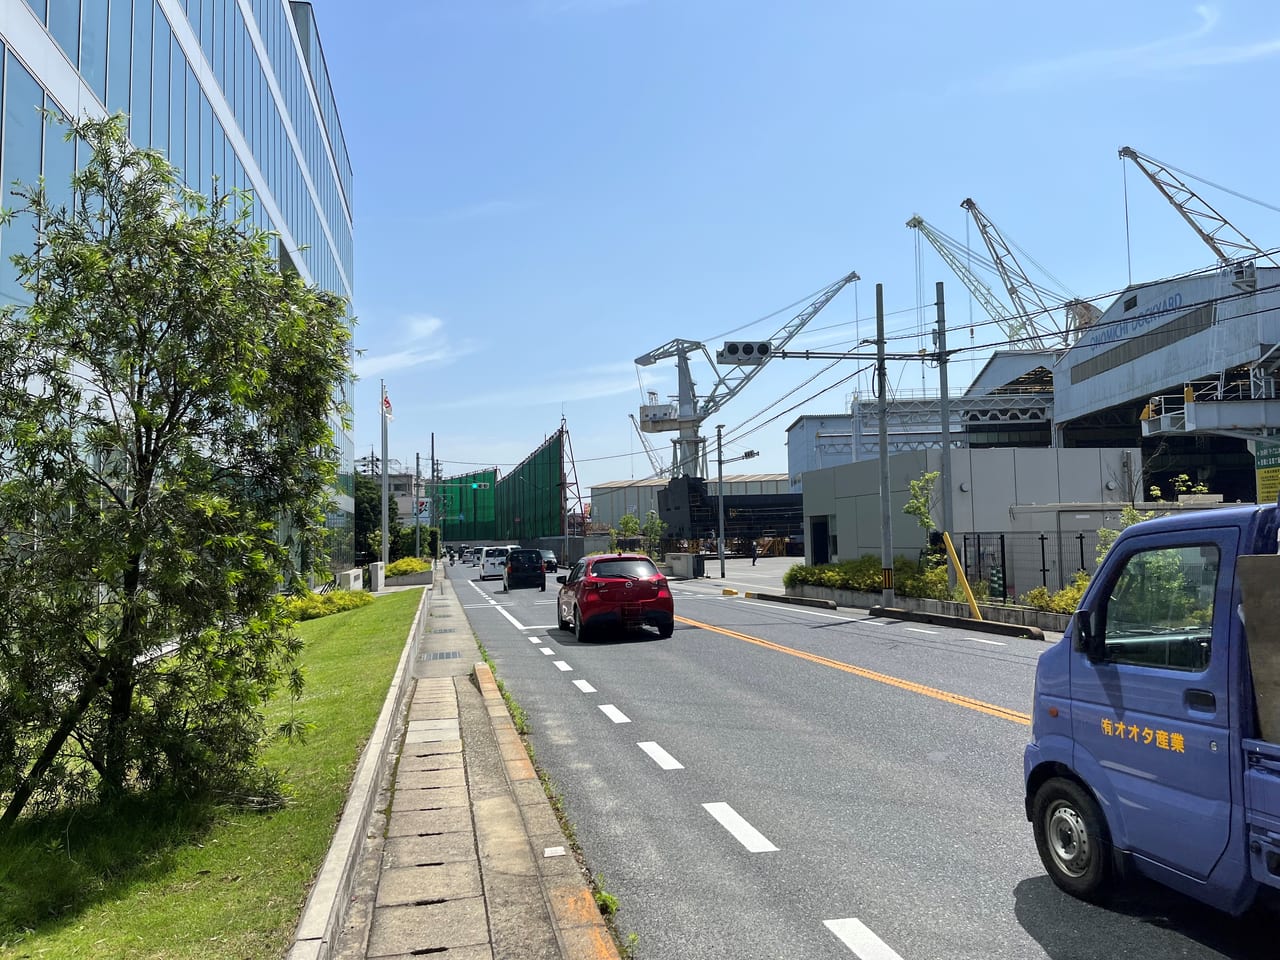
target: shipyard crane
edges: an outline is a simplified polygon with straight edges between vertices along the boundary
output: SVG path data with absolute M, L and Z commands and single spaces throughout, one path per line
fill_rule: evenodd
M 968 252 L 957 241 L 934 227 L 917 214 L 905 223 L 908 228 L 915 229 L 926 238 L 970 292 L 1011 341 L 1020 343 L 1027 332 L 1027 322 L 1022 318 L 1016 318 L 1007 310 L 987 284 L 960 257 Z
M 976 255 L 963 244 L 939 230 L 916 214 L 905 223 L 907 227 L 916 230 L 925 237 L 992 319 L 1016 347 L 1031 349 L 1043 348 L 1040 331 L 1026 315 L 1014 315 L 1004 304 L 985 281 L 974 272 L 969 263 L 975 261 L 994 272 L 1000 273 L 995 263 L 980 255 Z M 1069 330 L 1077 331 L 1093 323 L 1101 312 L 1087 301 L 1073 299 L 1062 305 L 1069 318 Z M 1040 297 L 1057 297 L 1055 292 L 1037 286 L 1026 280 L 1037 292 Z
M 648 433 L 678 431 L 679 435 L 673 443 L 672 476 L 706 476 L 705 442 L 699 431 L 701 424 L 742 391 L 771 357 L 781 350 L 849 283 L 860 279 L 856 272 L 852 271 L 819 292 L 803 310 L 780 328 L 766 341 L 750 344 L 755 348 L 752 361 L 747 364 L 730 362 L 723 356 L 718 357 L 725 369 L 720 369 L 702 342 L 677 338 L 635 359 L 637 366 L 649 366 L 662 360 L 675 359 L 678 377 L 678 393 L 674 403 L 641 405 L 639 422 L 642 431 Z M 700 351 L 718 377 L 710 391 L 699 400 L 689 364 L 690 356 Z
M 1064 344 L 1070 343 L 1066 328 L 1058 328 L 1051 309 L 1044 299 L 1039 288 L 1028 278 L 1009 245 L 992 222 L 970 197 L 960 203 L 974 220 L 1014 306 L 1015 311 L 1027 326 L 1027 341 L 1029 346 L 1042 349 L 1046 346 L 1041 337 L 1061 337 Z M 1046 316 L 1055 323 L 1053 328 L 1046 328 L 1036 321 Z
M 1262 257 L 1279 266 L 1274 258 L 1246 236 L 1175 174 L 1171 167 L 1126 145 L 1119 150 L 1119 158 L 1131 160 L 1184 219 L 1223 264 L 1238 260 Z
M 663 464 L 659 455 L 645 435 L 635 414 L 629 414 L 635 430 L 653 470 L 653 477 L 666 478 L 670 476 L 671 468 Z M 650 403 L 656 403 L 656 394 L 650 391 Z

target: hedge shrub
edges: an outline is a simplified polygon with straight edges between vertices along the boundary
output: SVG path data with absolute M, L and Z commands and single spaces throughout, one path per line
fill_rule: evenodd
M 289 616 L 298 621 L 309 620 L 357 608 L 372 603 L 374 599 L 372 595 L 363 591 L 336 590 L 325 594 L 310 592 L 293 595 L 285 600 L 285 607 Z
M 856 559 L 814 566 L 795 564 L 783 575 L 784 586 L 791 587 L 805 584 L 865 592 L 879 592 L 882 588 L 882 571 L 880 558 L 869 554 Z M 922 568 L 918 563 L 904 556 L 894 558 L 894 574 L 895 590 L 899 595 L 935 599 L 952 599 L 952 593 L 948 581 L 946 565 L 928 564 Z
M 411 575 L 427 571 L 432 568 L 430 562 L 414 557 L 404 557 L 389 564 L 385 570 L 385 575 L 389 577 Z

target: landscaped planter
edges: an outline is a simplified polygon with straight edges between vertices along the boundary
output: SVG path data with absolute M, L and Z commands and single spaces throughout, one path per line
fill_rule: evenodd
M 384 583 L 384 587 L 430 585 L 433 583 L 433 570 L 428 570 L 422 572 L 392 577 L 386 577 Z

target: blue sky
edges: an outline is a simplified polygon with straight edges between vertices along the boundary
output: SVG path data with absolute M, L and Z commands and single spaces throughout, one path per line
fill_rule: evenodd
M 676 391 L 674 362 L 637 370 L 633 358 L 678 336 L 718 347 L 724 335 L 768 337 L 797 310 L 745 327 L 856 269 L 862 279 L 834 299 L 792 346 L 838 350 L 874 333 L 875 284 L 883 283 L 890 334 L 932 329 L 934 282 L 945 281 L 950 346 L 982 345 L 1001 338 L 990 326 L 965 329 L 986 317 L 934 251 L 903 225 L 915 213 L 954 238 L 981 246 L 959 202 L 971 196 L 1004 234 L 1076 295 L 1091 296 L 1210 264 L 1213 256 L 1134 167 L 1116 156 L 1124 145 L 1265 202 L 1280 204 L 1274 174 L 1278 135 L 1269 105 L 1280 62 L 1280 5 L 1268 0 L 1029 3 L 934 0 L 882 4 L 809 0 L 394 0 L 374 5 L 313 0 L 355 173 L 357 360 L 356 456 L 379 446 L 378 381 L 385 377 L 394 407 L 389 454 L 409 464 L 434 441 L 445 474 L 519 462 L 567 419 L 583 496 L 593 482 L 647 476 L 651 471 L 628 418 L 643 400 L 641 382 L 664 398 Z M 786 472 L 785 428 L 801 413 L 838 413 L 869 374 L 800 403 L 858 368 L 847 360 L 788 397 L 823 364 L 787 359 L 772 362 L 706 425 L 726 424 L 726 458 L 752 447 L 762 455 L 727 471 Z M 1205 186 L 1200 193 L 1262 247 L 1280 246 L 1280 215 Z M 935 372 L 914 362 L 890 365 L 890 382 L 899 392 L 936 384 Z M 982 362 L 980 349 L 952 361 L 951 388 L 960 393 Z M 715 383 L 709 367 L 694 365 L 700 391 Z M 668 457 L 667 434 L 653 442 Z

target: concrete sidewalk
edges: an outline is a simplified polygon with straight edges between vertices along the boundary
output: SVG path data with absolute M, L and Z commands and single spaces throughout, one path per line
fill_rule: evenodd
M 439 954 L 460 960 L 617 960 L 618 953 L 487 666 L 481 662 L 473 632 L 448 578 L 440 574 L 426 591 L 381 717 L 363 756 L 333 844 L 304 911 L 289 960 L 400 958 Z

